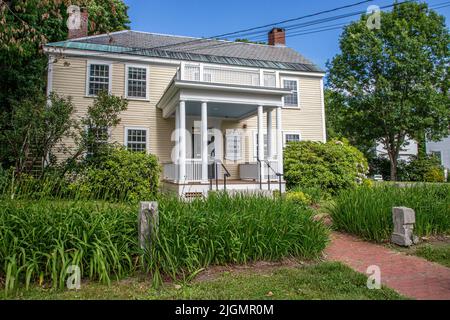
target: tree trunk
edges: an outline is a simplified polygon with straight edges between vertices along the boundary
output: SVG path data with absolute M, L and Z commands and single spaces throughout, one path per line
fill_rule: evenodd
M 398 154 L 395 154 L 395 152 L 388 151 L 389 158 L 390 162 L 390 179 L 391 181 L 395 181 L 397 180 L 397 176 Z

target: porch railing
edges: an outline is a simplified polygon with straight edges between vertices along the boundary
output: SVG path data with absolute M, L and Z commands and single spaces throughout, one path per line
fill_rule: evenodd
M 186 181 L 194 181 L 192 182 L 198 181 L 202 181 L 202 159 L 186 159 Z M 177 181 L 182 179 L 179 175 L 179 168 L 178 164 L 172 163 L 164 163 L 163 166 L 163 179 L 170 181 Z
M 181 74 L 177 74 L 177 79 L 192 81 L 196 81 L 227 84 L 255 86 L 276 87 L 276 74 L 273 72 L 265 71 L 261 71 L 258 69 L 247 69 L 228 67 L 222 67 L 205 65 L 201 67 L 199 64 L 185 64 L 184 68 L 180 69 Z

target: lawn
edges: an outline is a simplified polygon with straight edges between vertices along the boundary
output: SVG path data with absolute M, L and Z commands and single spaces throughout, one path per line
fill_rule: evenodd
M 225 299 L 250 300 L 263 299 L 267 300 L 276 299 L 347 299 L 370 300 L 382 300 L 405 299 L 390 288 L 383 287 L 379 290 L 371 290 L 366 287 L 366 277 L 339 263 L 324 262 L 310 265 L 289 267 L 279 267 L 263 270 L 248 270 L 244 272 L 234 269 L 223 272 L 219 272 L 205 280 L 195 280 L 189 283 L 166 283 L 158 289 L 152 289 L 150 279 L 129 278 L 121 281 L 115 281 L 109 286 L 94 282 L 84 283 L 79 291 L 66 291 L 33 287 L 26 291 L 19 290 L 12 298 L 19 299 L 155 299 Z
M 438 263 L 450 268 L 450 244 L 447 245 L 439 246 L 426 245 L 416 249 L 415 253 L 414 254 L 418 256 L 422 257 L 430 261 Z
M 407 254 L 421 257 L 429 261 L 435 262 L 450 268 L 450 237 L 438 239 L 433 239 L 429 241 L 420 243 L 418 245 L 408 248 L 404 248 L 392 245 L 389 245 L 389 247 Z

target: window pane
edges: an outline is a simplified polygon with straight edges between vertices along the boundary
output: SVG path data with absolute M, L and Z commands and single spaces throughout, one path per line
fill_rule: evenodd
M 90 137 L 89 141 L 89 145 L 87 147 L 87 155 L 90 156 L 94 155 L 101 145 L 107 143 L 109 137 L 108 128 L 105 127 L 101 128 L 97 128 L 93 127 L 87 129 L 88 135 Z
M 296 142 L 300 141 L 300 135 L 298 134 L 286 134 L 285 137 L 285 141 L 288 142 Z
M 268 157 L 268 138 L 267 134 L 262 135 L 264 136 L 264 158 L 267 159 Z M 256 141 L 255 146 L 256 144 L 256 149 L 255 158 L 257 158 L 258 154 L 258 148 L 259 144 L 258 133 L 256 133 Z M 262 158 L 261 160 L 263 160 Z
M 144 152 L 148 149 L 146 147 L 147 135 L 147 131 L 145 130 L 133 129 L 128 129 L 127 134 L 127 149 L 131 151 Z
M 147 68 L 132 67 L 128 67 L 128 94 L 127 92 L 128 97 L 146 98 L 147 92 L 146 88 L 147 88 Z
M 109 91 L 109 65 L 99 64 L 91 64 L 89 70 L 89 95 L 97 95 L 101 91 Z
M 285 105 L 298 106 L 298 94 L 297 81 L 293 80 L 284 80 L 283 83 L 284 88 L 291 89 L 292 93 L 291 94 L 284 97 L 284 99 Z

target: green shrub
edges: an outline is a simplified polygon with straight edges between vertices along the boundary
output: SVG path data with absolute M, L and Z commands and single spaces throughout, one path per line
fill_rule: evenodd
M 307 141 L 289 143 L 285 149 L 284 154 L 284 172 L 288 188 L 300 187 L 301 188 L 318 187 L 325 191 L 332 193 L 336 193 L 343 189 L 353 188 L 364 179 L 364 175 L 367 171 L 367 161 L 361 152 L 347 143 L 338 141 L 330 141 L 326 143 Z
M 76 166 L 63 176 L 59 170 L 47 171 L 40 179 L 23 174 L 18 177 L 13 175 L 11 171 L 6 171 L 5 175 L 0 172 L 0 197 L 14 199 L 94 199 L 113 201 L 128 201 L 135 202 L 154 198 L 158 191 L 160 167 L 155 156 L 143 153 L 131 152 L 121 148 L 113 148 L 97 157 L 88 160 Z
M 297 204 L 307 206 L 312 204 L 312 200 L 310 196 L 309 195 L 304 193 L 301 191 L 288 191 L 286 195 L 286 199 L 287 201 L 291 201 Z
M 437 167 L 434 167 L 429 169 L 424 173 L 423 177 L 423 181 L 428 182 L 445 182 L 445 177 L 444 173 L 442 169 Z
M 305 194 L 310 200 L 311 205 L 312 204 L 316 204 L 320 203 L 321 200 L 326 200 L 330 198 L 330 194 L 325 191 L 324 191 L 318 187 L 298 187 L 298 186 L 289 190 L 288 192 L 301 192 Z
M 444 182 L 444 169 L 441 165 L 440 160 L 436 157 L 427 155 L 420 158 L 416 158 L 411 161 L 408 165 L 406 169 L 407 173 L 406 176 L 407 180 L 411 181 L 434 182 Z
M 0 278 L 8 291 L 23 284 L 42 283 L 59 288 L 64 287 L 67 278 L 66 267 L 73 264 L 79 266 L 83 277 L 108 283 L 113 278 L 120 278 L 136 272 L 150 270 L 156 282 L 160 281 L 162 275 L 174 277 L 188 277 L 200 269 L 214 264 L 243 263 L 258 260 L 277 260 L 286 257 L 314 258 L 320 255 L 328 240 L 328 230 L 320 223 L 312 219 L 314 211 L 287 201 L 256 197 L 230 197 L 220 193 L 211 195 L 208 199 L 182 203 L 176 198 L 159 198 L 159 232 L 149 256 L 146 269 L 137 242 L 137 205 L 126 204 L 112 204 L 96 201 L 57 201 L 41 200 L 37 201 L 7 200 L 0 202 Z
M 399 206 L 405 206 L 414 209 L 416 213 L 416 222 L 414 232 L 420 236 L 440 234 L 450 234 L 450 186 L 445 184 L 439 185 L 430 185 L 422 184 L 418 185 L 400 187 L 393 185 L 389 186 L 385 185 L 371 188 L 362 187 L 342 192 L 335 200 L 335 204 L 331 209 L 333 224 L 337 229 L 357 235 L 365 239 L 381 242 L 389 240 L 393 229 L 392 214 L 392 207 Z
M 128 151 L 122 148 L 111 148 L 107 152 L 103 152 L 100 156 L 88 161 L 77 170 L 75 179 L 68 186 L 69 190 L 75 193 L 88 197 L 94 193 L 96 199 L 136 201 L 150 199 L 156 195 L 158 191 L 160 167 L 156 156 L 138 152 L 134 152 Z

